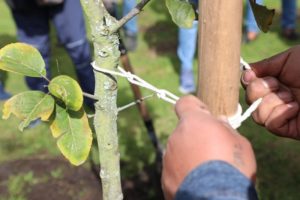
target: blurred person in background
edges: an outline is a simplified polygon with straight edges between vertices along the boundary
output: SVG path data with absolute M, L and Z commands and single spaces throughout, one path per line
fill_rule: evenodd
M 125 38 L 124 39 L 124 43 L 128 51 L 134 51 L 137 47 L 137 36 L 138 32 L 137 17 L 134 17 L 124 25 L 124 34 Z M 123 0 L 123 11 L 122 15 L 124 16 L 128 14 L 136 5 L 136 0 Z
M 179 27 L 178 32 L 178 38 L 177 55 L 179 59 L 180 63 L 180 73 L 179 77 L 180 81 L 179 91 L 183 94 L 195 93 L 196 89 L 193 72 L 193 63 L 195 55 L 195 53 L 197 45 L 198 25 L 198 21 L 194 21 L 192 27 L 190 28 L 183 28 Z M 194 6 L 192 7 L 196 8 L 196 12 L 198 12 L 198 0 L 191 0 L 189 2 Z
M 19 0 L 6 0 L 9 6 L 17 28 L 17 36 L 19 41 L 32 45 L 39 50 L 46 64 L 47 77 L 51 77 L 50 66 L 50 35 L 50 21 L 54 25 L 59 42 L 62 44 L 70 56 L 75 67 L 79 83 L 83 91 L 92 94 L 94 93 L 95 82 L 93 70 L 91 64 L 91 55 L 90 46 L 86 36 L 85 24 L 81 5 L 79 0 L 29 0 L 25 1 Z M 26 77 L 26 82 L 30 89 L 34 90 L 47 91 L 46 85 L 48 84 L 47 81 L 41 78 Z M 93 108 L 93 100 L 85 98 L 85 102 L 89 107 Z
M 0 101 L 3 101 L 9 99 L 11 96 L 11 94 L 5 91 L 4 87 L 3 82 L 1 79 L 1 73 L 0 76 Z
M 194 20 L 192 28 L 188 29 L 189 28 L 179 28 L 178 33 L 178 38 L 177 55 L 179 59 L 180 63 L 180 82 L 179 91 L 183 94 L 195 93 L 196 89 L 193 72 L 193 65 L 195 53 L 197 45 L 198 26 L 198 22 Z
M 283 0 L 281 1 L 282 5 L 281 28 L 281 36 L 286 39 L 289 40 L 295 40 L 299 39 L 299 35 L 296 31 L 297 9 L 297 0 Z M 249 1 L 247 0 L 247 5 L 246 22 L 245 20 L 246 28 L 246 42 L 250 42 L 256 39 L 260 32 L 259 28 L 257 27 L 253 13 L 248 11 L 252 8 L 251 7 Z M 257 0 L 256 2 L 259 4 L 263 4 L 263 0 Z
M 297 32 L 296 31 L 297 13 L 297 0 L 282 0 L 282 14 L 281 21 L 282 37 L 283 37 L 289 40 L 295 40 L 299 39 L 299 36 Z
M 256 39 L 259 34 L 260 30 L 256 22 L 254 15 L 252 11 L 251 4 L 250 6 L 249 0 L 246 1 L 245 25 L 245 33 L 246 31 L 245 40 L 246 42 L 250 42 Z M 262 3 L 263 5 L 263 0 L 256 0 L 256 3 L 261 5 Z

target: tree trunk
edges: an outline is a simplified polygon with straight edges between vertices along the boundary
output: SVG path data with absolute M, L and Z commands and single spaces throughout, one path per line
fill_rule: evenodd
M 115 77 L 105 74 L 99 72 L 95 72 L 96 83 L 95 88 L 95 97 L 100 100 L 95 103 L 95 111 L 94 124 L 98 142 L 100 166 L 101 167 L 100 174 L 102 184 L 103 200 L 119 200 L 123 199 L 120 176 L 120 158 L 118 142 L 117 127 L 116 121 L 117 119 L 117 107 L 116 103 L 117 95 L 117 82 Z M 117 33 L 109 31 L 109 27 L 117 22 L 114 18 L 109 15 L 104 6 L 102 0 L 81 0 L 82 5 L 88 17 L 89 25 L 90 25 L 94 48 L 94 56 L 96 64 L 99 67 L 111 70 L 115 70 L 119 62 L 120 57 L 119 46 L 119 39 Z
M 206 103 L 214 115 L 221 115 L 230 116 L 234 115 L 237 109 L 239 94 L 240 57 L 242 14 L 242 0 L 201 0 L 199 7 L 199 61 L 199 75 L 197 96 Z

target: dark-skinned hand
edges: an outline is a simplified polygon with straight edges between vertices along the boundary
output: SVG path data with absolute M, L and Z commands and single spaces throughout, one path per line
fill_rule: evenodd
M 262 102 L 256 111 L 252 115 L 253 119 L 259 124 L 264 126 L 276 135 L 300 140 L 300 116 L 299 112 L 300 94 L 300 46 L 296 46 L 284 52 L 267 59 L 251 64 L 252 69 L 245 72 L 242 77 L 242 82 L 246 90 L 246 98 L 249 103 L 251 103 L 257 99 L 262 97 Z

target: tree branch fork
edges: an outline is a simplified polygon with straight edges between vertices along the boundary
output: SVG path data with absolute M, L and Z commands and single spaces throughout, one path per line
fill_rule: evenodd
M 128 14 L 124 16 L 119 20 L 118 20 L 116 24 L 113 25 L 110 29 L 110 33 L 112 33 L 116 32 L 125 24 L 130 20 L 140 13 L 143 9 L 151 0 L 141 0 Z

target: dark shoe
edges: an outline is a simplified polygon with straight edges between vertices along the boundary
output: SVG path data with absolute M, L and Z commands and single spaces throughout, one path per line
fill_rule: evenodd
M 294 30 L 296 29 L 284 29 L 282 32 L 282 37 L 288 40 L 293 41 L 298 40 L 299 38 L 299 34 Z
M 135 51 L 137 47 L 137 34 L 130 34 L 125 32 L 124 44 L 127 50 L 130 51 Z

